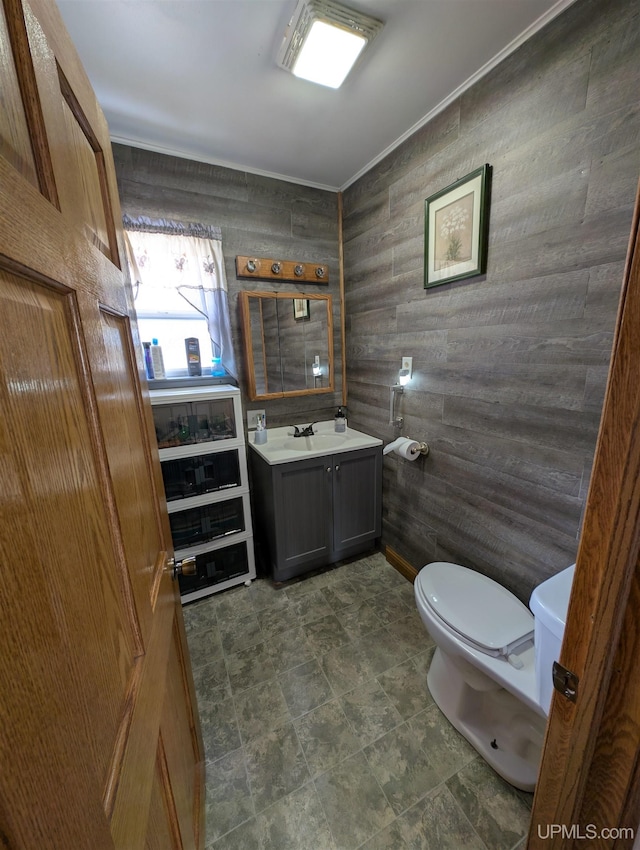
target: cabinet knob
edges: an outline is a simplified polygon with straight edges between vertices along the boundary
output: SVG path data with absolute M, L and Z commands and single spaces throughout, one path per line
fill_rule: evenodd
M 326 469 L 326 470 L 329 474 L 331 472 L 331 468 L 329 465 Z
M 335 471 L 339 471 L 340 467 L 340 466 L 338 463 L 335 467 Z
M 168 558 L 166 570 L 171 573 L 172 580 L 177 580 L 179 575 L 195 575 L 196 571 L 196 559 L 194 556 L 190 556 L 176 563 L 175 558 Z

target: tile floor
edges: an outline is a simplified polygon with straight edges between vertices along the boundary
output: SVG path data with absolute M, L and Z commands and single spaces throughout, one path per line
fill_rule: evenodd
M 439 712 L 426 688 L 426 673 L 434 647 L 415 609 L 412 585 L 388 564 L 381 553 L 376 553 L 315 575 L 277 587 L 264 578 L 184 607 L 207 761 L 206 808 L 208 850 L 486 850 L 524 849 L 532 796 L 515 790 L 493 772 Z

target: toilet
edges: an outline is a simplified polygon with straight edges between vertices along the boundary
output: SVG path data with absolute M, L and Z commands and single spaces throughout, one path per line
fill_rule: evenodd
M 414 581 L 414 593 L 419 614 L 436 647 L 427 677 L 427 684 L 435 702 L 450 722 L 505 780 L 517 788 L 531 792 L 535 787 L 553 686 L 552 666 L 559 657 L 575 564 L 539 585 L 532 593 L 529 609 L 509 591 L 488 577 L 458 564 L 435 561 L 423 567 Z

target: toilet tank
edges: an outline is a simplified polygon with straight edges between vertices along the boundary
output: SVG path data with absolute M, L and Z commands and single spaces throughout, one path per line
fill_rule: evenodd
M 567 610 L 575 568 L 574 564 L 543 582 L 533 591 L 529 605 L 535 620 L 534 633 L 536 686 L 538 702 L 548 715 L 553 688 L 552 670 L 554 662 L 558 660 L 565 627 Z

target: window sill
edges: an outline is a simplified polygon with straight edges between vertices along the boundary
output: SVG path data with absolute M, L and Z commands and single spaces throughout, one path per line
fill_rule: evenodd
M 211 375 L 193 376 L 188 376 L 177 376 L 160 379 L 152 379 L 147 381 L 148 385 L 150 389 L 174 389 L 182 387 L 215 386 L 226 384 L 230 384 L 234 386 L 238 386 L 237 380 L 230 375 L 215 376 Z

